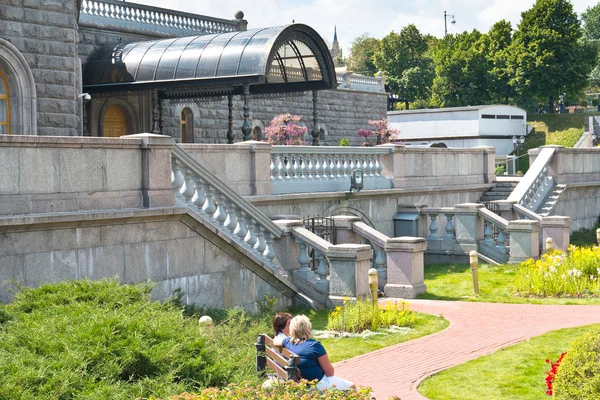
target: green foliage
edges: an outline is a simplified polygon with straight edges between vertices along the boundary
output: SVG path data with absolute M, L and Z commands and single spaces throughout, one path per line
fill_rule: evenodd
M 567 0 L 537 0 L 532 8 L 522 13 L 522 18 L 508 52 L 509 56 L 507 66 L 512 76 L 510 83 L 520 94 L 529 93 L 548 99 L 549 103 L 553 102 L 554 97 L 563 92 L 580 92 L 585 86 L 595 58 L 595 52 L 590 49 L 588 44 L 579 40 L 582 35 L 580 23 L 571 3 Z
M 370 389 L 364 388 L 357 392 L 349 391 L 330 390 L 321 392 L 305 380 L 298 382 L 289 381 L 284 383 L 274 383 L 269 389 L 264 389 L 259 385 L 254 385 L 248 382 L 244 382 L 237 385 L 231 385 L 222 389 L 213 388 L 207 389 L 198 394 L 192 394 L 184 393 L 180 395 L 169 397 L 170 400 L 246 400 L 250 399 L 257 400 L 294 400 L 298 399 L 315 400 L 371 400 Z M 153 397 L 149 400 L 160 400 Z
M 327 327 L 328 330 L 332 330 L 346 332 L 362 332 L 366 330 L 376 331 L 381 328 L 396 326 L 402 327 L 407 326 L 413 326 L 415 322 L 415 314 L 408 308 L 408 304 L 404 302 L 396 303 L 389 302 L 382 307 L 374 307 L 371 301 L 367 299 L 358 299 L 355 301 L 344 301 L 343 305 L 337 307 L 329 313 Z
M 581 15 L 582 20 L 583 24 L 583 38 L 589 41 L 600 40 L 600 3 L 599 3 L 592 7 L 588 7 Z
M 347 60 L 347 69 L 356 73 L 368 76 L 374 76 L 378 71 L 378 70 L 373 61 L 374 56 L 379 50 L 379 40 L 375 38 L 369 37 L 368 33 L 364 33 L 364 34 L 354 39 L 351 46 L 350 55 Z
M 347 138 L 341 138 L 339 142 L 339 146 L 350 146 L 350 140 Z
M 576 246 L 592 246 L 597 244 L 596 230 L 600 228 L 600 223 L 597 223 L 592 229 L 582 228 L 579 230 L 572 233 L 570 239 L 570 243 Z
M 600 398 L 600 329 L 597 329 L 574 340 L 571 344 L 564 359 L 558 369 L 558 372 L 553 384 L 553 398 L 560 400 L 571 400 L 575 399 L 586 400 L 595 400 Z
M 197 319 L 184 316 L 182 308 L 171 302 L 163 303 L 150 301 L 151 284 L 123 285 L 114 279 L 94 282 L 86 280 L 44 285 L 36 289 L 23 289 L 17 293 L 13 302 L 1 310 L 0 349 L 0 398 L 21 399 L 44 398 L 69 399 L 106 398 L 115 399 L 129 399 L 151 395 L 162 396 L 256 378 L 253 365 L 255 351 L 251 345 L 259 332 L 267 331 L 268 325 L 258 320 L 251 320 L 241 311 L 232 311 L 225 321 L 215 327 L 215 337 L 211 339 L 200 336 Z
M 516 274 L 515 285 L 517 292 L 522 296 L 560 296 L 565 297 L 600 296 L 600 250 L 598 246 L 584 248 L 571 246 L 568 253 L 557 251 L 545 254 L 537 261 L 530 259 L 521 264 Z
M 505 20 L 501 20 L 493 25 L 487 34 L 487 57 L 491 67 L 490 74 L 492 79 L 491 86 L 491 95 L 494 102 L 508 104 L 510 99 L 514 97 L 516 93 L 515 88 L 509 84 L 512 77 L 511 71 L 508 67 L 507 63 L 509 58 L 508 49 L 512 41 L 512 28 L 511 23 Z
M 495 175 L 503 175 L 506 171 L 506 166 L 507 165 L 503 164 L 498 166 L 495 168 Z
M 597 107 L 600 102 L 597 98 L 593 99 L 592 100 L 592 105 L 595 107 Z

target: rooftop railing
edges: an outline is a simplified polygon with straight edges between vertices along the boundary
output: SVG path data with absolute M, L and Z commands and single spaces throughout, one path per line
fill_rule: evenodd
M 385 92 L 384 78 L 381 74 L 376 77 L 373 77 L 361 75 L 350 72 L 345 72 L 343 73 L 338 73 L 337 78 L 338 88 L 345 89 L 377 92 Z
M 129 29 L 155 32 L 178 36 L 185 36 L 232 32 L 246 29 L 246 23 L 243 19 L 231 20 L 222 19 L 156 7 L 116 0 L 82 0 L 80 14 L 80 22 L 84 22 L 116 26 Z

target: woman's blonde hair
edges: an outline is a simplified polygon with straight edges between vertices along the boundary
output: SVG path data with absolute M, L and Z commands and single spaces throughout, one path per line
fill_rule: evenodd
M 290 323 L 290 339 L 293 344 L 298 344 L 310 339 L 312 335 L 311 331 L 312 325 L 308 317 L 304 315 L 298 315 L 293 317 Z

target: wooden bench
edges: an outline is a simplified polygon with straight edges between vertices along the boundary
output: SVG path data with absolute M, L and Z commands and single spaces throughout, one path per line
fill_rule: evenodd
M 258 335 L 257 343 L 255 344 L 257 352 L 256 361 L 256 368 L 258 372 L 266 376 L 265 370 L 267 366 L 274 371 L 279 378 L 284 381 L 291 380 L 298 381 L 300 378 L 300 371 L 298 365 L 300 361 L 299 356 L 293 353 L 287 349 L 281 346 L 274 346 L 272 338 L 265 334 Z

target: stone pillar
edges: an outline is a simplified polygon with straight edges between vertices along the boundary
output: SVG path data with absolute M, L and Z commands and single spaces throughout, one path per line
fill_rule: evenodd
M 509 263 L 513 264 L 522 262 L 530 258 L 538 258 L 540 254 L 540 247 L 539 238 L 540 224 L 538 221 L 528 220 L 516 220 L 512 221 L 509 221 L 506 231 L 510 234 L 510 252 Z
M 469 244 L 477 244 L 478 241 L 484 239 L 484 223 L 483 218 L 479 217 L 478 213 L 478 209 L 486 207 L 482 204 L 476 203 L 463 203 L 455 206 L 456 209 L 454 219 L 455 235 L 458 242 Z
M 547 216 L 542 218 L 541 226 L 543 238 L 542 237 L 543 251 L 546 251 L 546 238 L 552 238 L 555 245 L 555 249 L 566 251 L 570 244 L 570 236 L 571 218 L 564 216 Z
M 251 195 L 272 195 L 272 185 L 270 177 L 270 158 L 272 145 L 268 143 L 250 140 L 237 144 L 242 148 L 247 148 L 250 154 L 250 183 L 249 181 Z
M 333 219 L 334 220 L 336 236 L 333 243 L 340 244 L 360 244 L 360 237 L 354 232 L 352 224 L 354 222 L 360 222 L 362 218 L 355 216 L 334 216 Z
M 495 167 L 495 158 L 496 150 L 494 147 L 484 146 L 477 146 L 476 148 L 484 150 L 483 155 L 484 153 L 483 164 L 483 183 L 492 183 L 496 182 Z
M 171 187 L 171 149 L 174 144 L 173 137 L 146 133 L 138 134 L 123 136 L 120 138 L 131 139 L 142 139 L 141 150 L 142 148 L 142 201 L 143 207 L 148 208 L 171 206 L 175 206 L 175 196 Z
M 497 200 L 493 202 L 499 205 L 499 216 L 509 221 L 517 219 L 517 216 L 513 209 L 513 205 L 517 203 L 515 201 L 501 200 Z
M 427 248 L 427 244 L 426 239 L 413 237 L 390 238 L 384 248 L 387 254 L 387 282 L 385 286 L 384 291 L 386 297 L 405 298 L 416 298 L 418 295 L 426 292 L 426 286 L 424 283 L 424 253 Z
M 367 245 L 353 244 L 345 244 L 341 245 L 334 245 L 329 248 L 327 255 L 330 265 L 330 269 L 329 274 L 330 278 L 329 289 L 330 296 L 329 297 L 333 304 L 337 305 L 342 304 L 344 298 L 351 298 L 364 296 L 368 296 L 370 292 L 368 281 L 368 271 L 370 267 L 373 254 L 371 247 Z
M 272 221 L 283 230 L 283 235 L 279 238 L 275 238 L 273 241 L 273 249 L 282 267 L 286 272 L 300 268 L 300 264 L 298 263 L 299 251 L 299 246 L 292 234 L 292 229 L 295 227 L 303 227 L 303 222 L 300 220 L 291 220 L 278 220 Z

